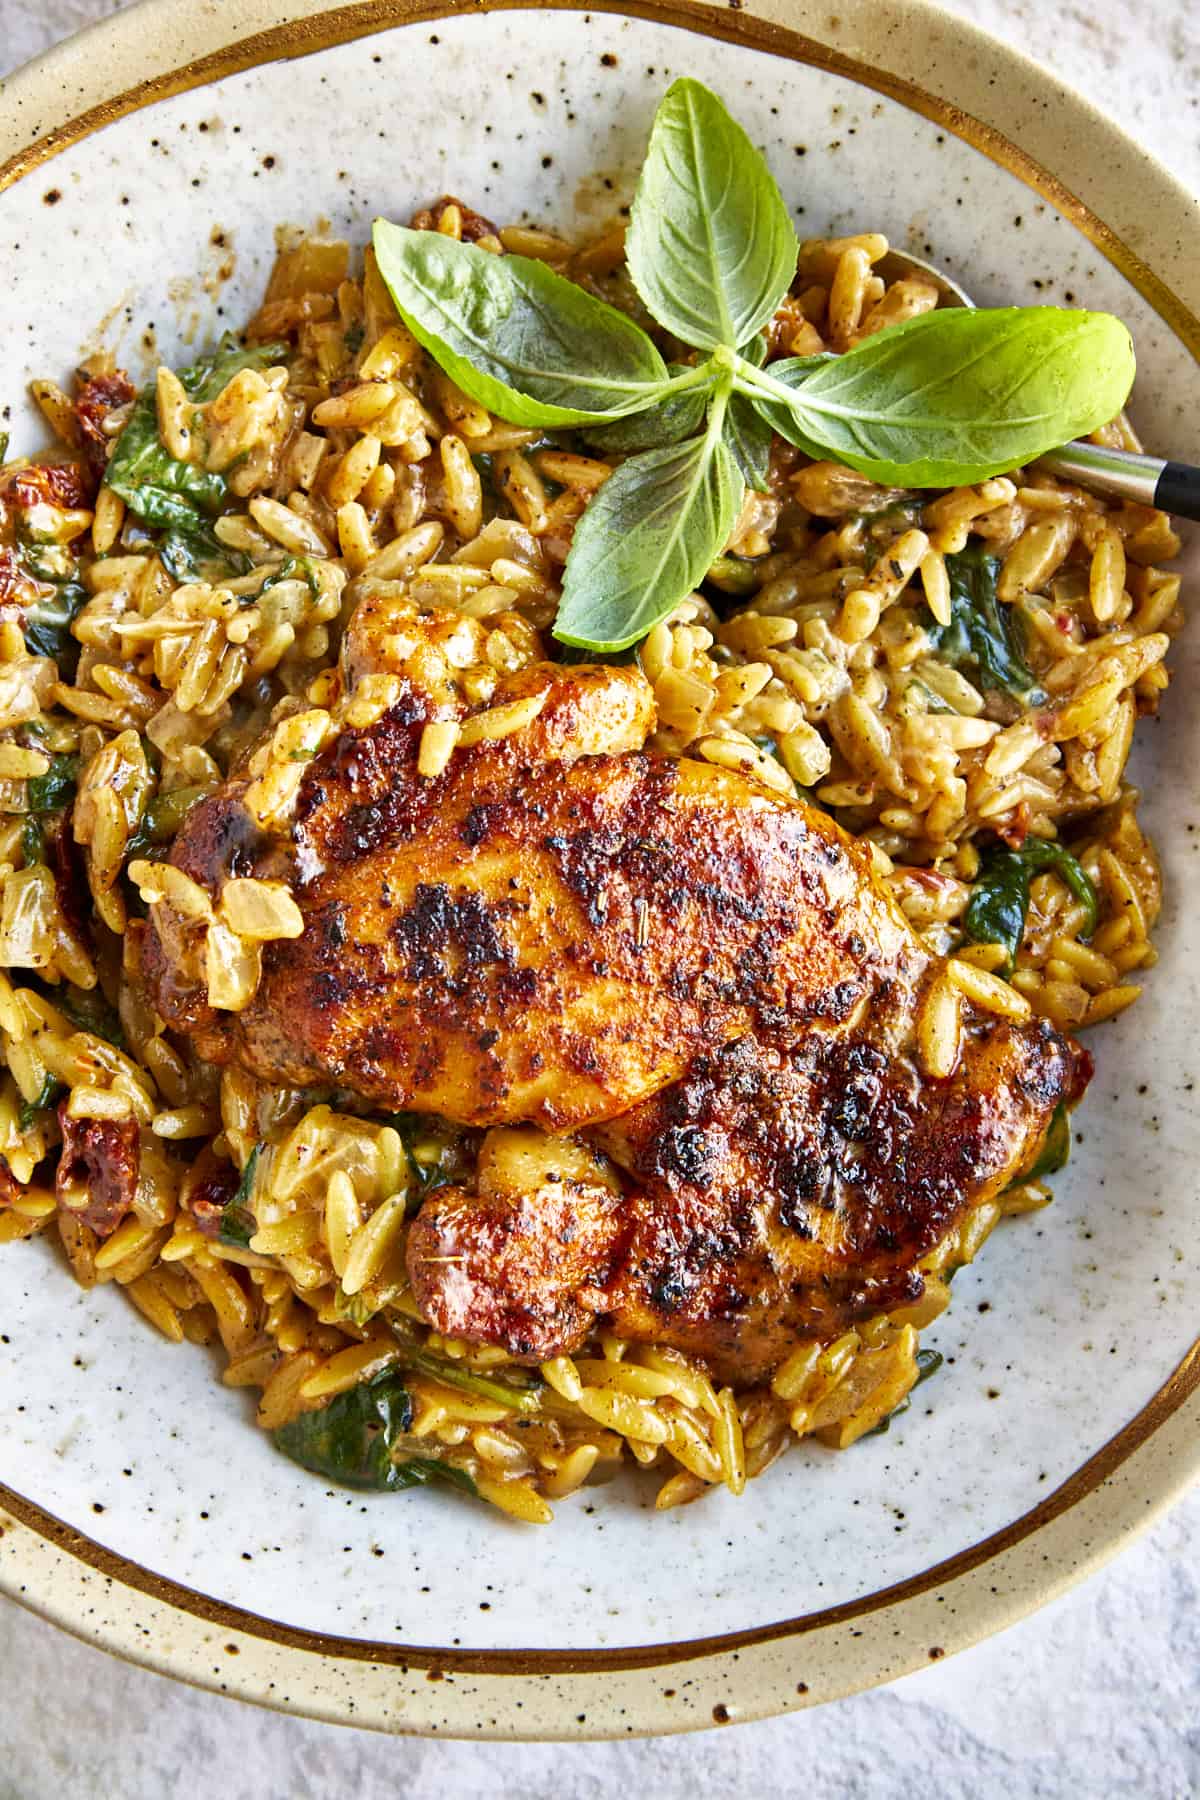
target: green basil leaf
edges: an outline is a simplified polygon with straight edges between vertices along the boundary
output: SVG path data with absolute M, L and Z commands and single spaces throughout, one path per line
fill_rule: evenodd
M 777 404 L 765 409 L 776 429 L 811 454 L 831 458 L 891 486 L 948 487 L 975 482 L 1019 466 L 1104 424 L 1122 410 L 1134 377 L 1134 354 L 1127 328 L 1112 315 L 1052 308 L 952 309 L 932 312 L 870 337 L 845 354 L 825 359 L 787 359 L 749 377 L 753 385 L 766 384 Z M 792 389 L 790 401 L 774 390 L 780 386 Z
M 746 484 L 761 493 L 766 492 L 770 453 L 773 432 L 770 423 L 762 417 L 747 396 L 735 392 L 730 398 L 723 422 L 724 439 Z
M 379 270 L 405 323 L 438 364 L 462 390 L 502 418 L 522 426 L 562 426 L 618 417 L 655 402 L 668 382 L 667 366 L 649 338 L 631 319 L 534 260 L 516 256 L 497 256 L 431 231 L 417 231 L 376 220 L 373 239 Z
M 631 457 L 600 488 L 576 528 L 554 632 L 561 641 L 600 651 L 622 649 L 640 639 L 698 585 L 728 539 L 744 487 L 732 455 L 724 443 L 704 437 Z
M 637 290 L 655 319 L 684 342 L 704 349 L 741 346 L 771 318 L 795 276 L 799 245 L 780 192 L 764 160 L 716 96 L 697 81 L 684 78 L 673 83 L 658 108 L 632 206 L 626 248 L 629 271 Z
M 1098 920 L 1098 896 L 1094 885 L 1078 860 L 1058 841 L 1030 838 L 1017 850 L 1002 846 L 985 854 L 963 918 L 964 935 L 972 941 L 1002 943 L 1008 955 L 1001 973 L 1010 974 L 1025 932 L 1033 875 L 1047 869 L 1055 872 L 1085 909 L 1086 915 L 1081 935 L 1090 936 Z
M 695 435 L 702 424 L 709 396 L 706 389 L 697 387 L 672 396 L 638 413 L 607 424 L 586 426 L 583 433 L 589 444 L 606 454 L 625 456 L 678 443 Z
M 1024 660 L 1023 615 L 1018 608 L 1001 604 L 996 593 L 1001 560 L 979 544 L 945 557 L 950 586 L 951 620 L 943 627 L 929 615 L 924 629 L 936 655 L 956 668 L 966 664 L 984 690 L 1005 692 L 1026 707 L 1040 705 L 1046 697 Z

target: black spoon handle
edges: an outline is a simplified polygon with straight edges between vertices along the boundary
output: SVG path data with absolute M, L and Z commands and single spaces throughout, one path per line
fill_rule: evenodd
M 1082 442 L 1074 442 L 1039 459 L 1039 466 L 1099 494 L 1153 506 L 1186 519 L 1200 521 L 1200 467 Z

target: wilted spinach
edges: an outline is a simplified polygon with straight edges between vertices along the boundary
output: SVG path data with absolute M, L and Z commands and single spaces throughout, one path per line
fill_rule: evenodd
M 75 794 L 79 770 L 79 759 L 78 755 L 54 753 L 50 757 L 50 768 L 43 775 L 30 777 L 26 784 L 26 796 L 29 812 L 37 814 L 57 811 L 69 804 Z
M 65 1084 L 52 1074 L 47 1071 L 38 1095 L 31 1101 L 23 1101 L 18 1111 L 18 1124 L 21 1131 L 27 1130 L 35 1121 L 38 1112 L 52 1106 L 60 1096 L 66 1091 Z
M 1058 1172 L 1068 1163 L 1072 1145 L 1072 1135 L 1067 1107 L 1061 1100 L 1056 1107 L 1045 1135 L 1039 1155 L 1027 1173 L 1020 1178 L 1021 1182 L 1030 1181 Z
M 56 585 L 52 592 L 38 599 L 23 610 L 22 630 L 26 645 L 31 654 L 53 658 L 58 663 L 61 677 L 67 680 L 73 679 L 79 652 L 79 645 L 71 634 L 71 624 L 88 599 L 86 591 L 77 581 L 69 580 Z
M 231 1199 L 223 1208 L 218 1233 L 219 1241 L 242 1248 L 247 1247 L 257 1228 L 256 1221 L 247 1204 L 253 1189 L 256 1168 L 263 1145 L 255 1144 L 249 1155 L 237 1189 Z
M 123 1050 L 126 1044 L 124 1030 L 118 1016 L 99 987 L 87 990 L 65 982 L 48 997 L 78 1027 L 104 1039 Z
M 175 579 L 191 579 L 196 563 L 209 554 L 228 558 L 229 552 L 214 538 L 209 521 L 221 511 L 228 493 L 227 475 L 173 457 L 159 439 L 155 383 L 150 383 L 141 391 L 104 471 L 106 485 L 124 499 L 129 510 L 147 525 L 167 533 L 163 542 Z M 284 358 L 287 350 L 277 343 L 244 347 L 228 334 L 213 352 L 178 373 L 188 397 L 199 407 L 215 399 L 235 374 L 245 369 L 264 369 Z
M 430 1456 L 392 1460 L 397 1440 L 408 1430 L 412 1419 L 412 1400 L 399 1375 L 386 1369 L 372 1379 L 335 1397 L 324 1408 L 299 1415 L 273 1433 L 276 1446 L 302 1467 L 348 1487 L 381 1491 L 398 1491 L 442 1480 L 475 1495 L 477 1491 L 468 1473 Z
M 127 860 L 131 861 L 170 841 L 179 830 L 192 807 L 212 790 L 205 787 L 192 785 L 180 787 L 158 795 L 147 803 L 143 810 L 135 831 L 131 834 L 126 851 Z
M 1019 612 L 998 602 L 996 586 L 1001 560 L 977 544 L 945 558 L 950 585 L 951 621 L 943 627 L 931 619 L 924 629 L 938 657 L 954 666 L 969 665 L 983 690 L 1003 692 L 1027 707 L 1041 704 L 1046 697 L 1024 660 L 1024 644 Z
M 921 1348 L 916 1352 L 917 1376 L 912 1388 L 888 1414 L 875 1426 L 862 1434 L 864 1438 L 885 1434 L 889 1431 L 891 1423 L 910 1409 L 912 1394 L 923 1382 L 935 1374 L 943 1366 L 944 1359 L 941 1353 L 931 1348 Z
M 1048 869 L 1056 873 L 1087 912 L 1081 935 L 1090 936 L 1098 918 L 1098 898 L 1094 884 L 1073 854 L 1056 841 L 1028 838 L 1018 850 L 1000 846 L 985 854 L 963 919 L 964 935 L 973 941 L 1001 943 L 1007 954 L 1001 973 L 1010 974 L 1024 935 L 1030 902 L 1031 883 L 1035 874 Z

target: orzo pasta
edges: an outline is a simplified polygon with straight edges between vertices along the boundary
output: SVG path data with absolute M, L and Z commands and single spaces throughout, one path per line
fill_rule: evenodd
M 515 426 L 470 397 L 432 360 L 397 313 L 370 249 L 295 237 L 244 333 L 186 371 L 153 370 L 140 392 L 105 354 L 78 370 L 74 394 L 35 383 L 56 446 L 0 471 L 0 820 L 1 1239 L 56 1239 L 81 1285 L 116 1283 L 165 1338 L 222 1345 L 227 1384 L 260 1390 L 258 1419 L 295 1458 L 330 1478 L 387 1488 L 446 1478 L 528 1522 L 626 1458 L 653 1472 L 660 1508 L 724 1485 L 735 1494 L 799 1437 L 842 1449 L 888 1421 L 935 1359 L 918 1338 L 948 1303 L 950 1279 L 1004 1215 L 1044 1207 L 1066 1129 L 1062 1112 L 1005 1183 L 953 1215 L 906 1281 L 804 1330 L 741 1379 L 726 1354 L 620 1329 L 621 1309 L 597 1303 L 569 1343 L 438 1329 L 450 1300 L 412 1278 L 415 1229 L 468 1281 L 483 1225 L 462 1250 L 432 1195 L 574 1197 L 589 1219 L 620 1218 L 646 1169 L 604 1123 L 537 1132 L 480 1109 L 387 1104 L 347 1066 L 323 1079 L 222 1051 L 164 1011 L 164 982 L 247 1044 L 269 980 L 337 919 L 311 913 L 296 865 L 246 847 L 294 842 L 324 771 L 413 724 L 412 792 L 491 766 L 519 777 L 523 743 L 576 768 L 556 741 L 556 678 L 575 669 L 550 636 L 573 532 L 624 457 L 578 429 Z M 944 492 L 888 488 L 774 437 L 762 491 L 749 488 L 720 555 L 690 595 L 643 637 L 626 686 L 570 753 L 606 768 L 644 755 L 788 814 L 798 800 L 857 840 L 936 973 L 916 984 L 915 1081 L 950 1084 L 971 1031 L 1075 1032 L 1129 1007 L 1151 965 L 1161 877 L 1123 772 L 1137 719 L 1157 709 L 1181 612 L 1171 521 L 1141 506 L 1105 502 L 1029 466 Z M 846 351 L 935 307 L 936 289 L 874 276 L 887 240 L 866 234 L 803 245 L 796 279 L 762 339 L 768 359 Z M 633 304 L 619 228 L 581 246 L 528 228 L 503 230 L 446 197 L 417 216 L 420 229 L 543 262 L 621 307 Z M 173 850 L 203 816 L 223 837 L 221 881 Z M 637 901 L 621 954 L 654 956 L 665 917 Z M 513 1198 L 495 1247 L 529 1281 Z M 456 913 L 458 973 L 473 979 L 475 951 Z M 1098 435 L 1136 448 L 1123 416 Z M 372 836 L 363 807 L 337 829 Z

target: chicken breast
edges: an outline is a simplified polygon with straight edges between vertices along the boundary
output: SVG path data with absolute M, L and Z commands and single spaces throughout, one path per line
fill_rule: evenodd
M 1056 1105 L 1075 1103 L 1091 1073 L 1090 1057 L 1043 1022 L 1017 1026 L 989 1014 L 968 1013 L 958 1068 L 947 1080 L 924 1077 L 914 1048 L 911 1011 L 884 993 L 848 1027 L 811 1029 L 789 1052 L 767 1047 L 750 1035 L 696 1060 L 684 1079 L 590 1135 L 633 1179 L 621 1208 L 573 1171 L 572 1234 L 563 1240 L 564 1185 L 544 1180 L 519 1192 L 446 1190 L 429 1196 L 409 1235 L 408 1265 L 414 1293 L 429 1320 L 446 1335 L 495 1344 L 530 1362 L 575 1350 L 599 1324 L 625 1339 L 669 1345 L 704 1359 L 721 1378 L 749 1382 L 773 1369 L 799 1337 L 834 1337 L 856 1320 L 920 1296 L 924 1282 L 917 1266 L 970 1207 L 988 1200 L 1034 1160 Z
M 157 1010 L 217 1062 L 234 1060 L 269 1083 L 344 1088 L 381 1108 L 425 1111 L 489 1131 L 473 1185 L 432 1192 L 409 1230 L 407 1271 L 422 1314 L 437 1330 L 535 1362 L 578 1347 L 598 1326 L 693 1353 L 725 1378 L 752 1381 L 777 1363 L 798 1336 L 832 1336 L 853 1320 L 921 1293 L 920 1261 L 965 1213 L 1030 1166 L 1058 1105 L 1074 1103 L 1091 1073 L 1088 1056 L 1042 1021 L 1016 1023 L 964 1003 L 957 1061 L 948 1076 L 930 1076 L 917 1037 L 924 1002 L 946 966 L 923 945 L 876 873 L 869 853 L 824 813 L 721 766 L 646 752 L 654 700 L 639 669 L 542 662 L 526 624 L 525 663 L 496 683 L 480 719 L 457 672 L 487 651 L 485 628 L 457 614 L 419 615 L 384 596 L 355 615 L 341 663 L 348 691 L 382 669 L 399 689 L 373 724 L 345 724 L 305 769 L 287 827 L 261 830 L 245 804 L 250 775 L 239 773 L 190 813 L 170 857 L 217 902 L 229 876 L 285 879 L 301 912 L 301 936 L 264 946 L 261 984 L 240 1014 L 210 1008 L 194 939 L 206 926 L 156 903 L 146 931 L 142 962 Z M 429 773 L 427 728 L 449 724 L 458 746 Z
M 557 1132 L 613 1119 L 675 1079 L 700 1055 L 750 1031 L 785 1044 L 818 1021 L 841 1021 L 885 989 L 909 1005 L 929 960 L 872 872 L 868 856 L 819 811 L 778 799 L 737 773 L 707 764 L 636 752 L 653 718 L 649 686 L 636 669 L 536 664 L 498 689 L 493 706 L 544 694 L 538 718 L 514 735 L 461 748 L 435 780 L 418 775 L 418 748 L 434 702 L 411 690 L 371 729 L 344 732 L 305 773 L 288 843 L 257 833 L 242 802 L 246 780 L 233 780 L 189 815 L 171 859 L 216 897 L 229 874 L 287 878 L 305 921 L 301 939 L 267 947 L 261 984 L 247 1011 L 219 1019 L 194 981 L 187 983 L 160 906 L 147 933 L 145 962 L 159 1012 L 174 1025 L 202 1033 L 207 1055 L 236 1060 L 268 1081 L 345 1087 L 385 1107 L 432 1111 L 473 1126 L 530 1121 Z

